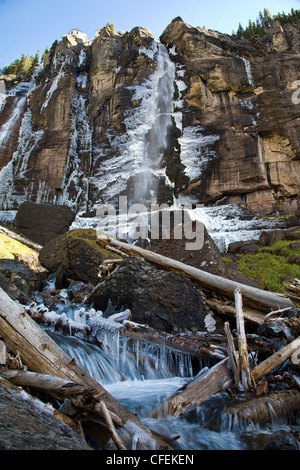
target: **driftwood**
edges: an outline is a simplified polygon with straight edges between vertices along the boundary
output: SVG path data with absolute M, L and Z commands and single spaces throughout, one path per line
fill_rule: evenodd
M 165 442 L 161 441 L 140 421 L 136 415 L 128 411 L 120 405 L 118 401 L 111 396 L 105 389 L 59 347 L 37 324 L 26 312 L 24 308 L 15 302 L 0 288 L 0 334 L 9 349 L 15 354 L 19 352 L 23 362 L 30 371 L 50 375 L 94 389 L 97 394 L 101 393 L 101 399 L 104 400 L 108 410 L 116 415 L 124 425 L 128 422 L 133 422 L 137 428 L 141 428 L 141 433 L 147 434 L 152 446 L 158 449 L 168 449 L 169 447 Z M 125 444 L 127 448 L 131 448 L 133 436 L 130 426 L 123 430 Z M 147 449 L 147 445 L 142 448 Z
M 236 289 L 235 293 L 236 315 L 237 330 L 238 340 L 238 350 L 239 366 L 240 382 L 243 390 L 250 390 L 252 386 L 252 381 L 249 362 L 248 349 L 245 331 L 244 320 L 243 307 L 242 296 L 240 290 Z
M 238 426 L 243 423 L 254 423 L 264 425 L 273 421 L 275 417 L 279 418 L 284 415 L 294 412 L 300 409 L 300 391 L 294 390 L 286 390 L 279 393 L 273 393 L 269 395 L 254 398 L 238 403 L 234 405 L 225 407 L 224 412 L 224 416 L 228 415 L 228 422 L 237 424 Z M 234 416 L 234 420 L 229 418 Z
M 127 450 L 123 442 L 118 435 L 115 428 L 113 421 L 109 412 L 103 400 L 101 400 L 99 404 L 102 410 L 106 424 L 107 424 L 108 428 L 114 442 L 119 450 Z
M 264 376 L 268 374 L 281 365 L 295 353 L 300 350 L 300 337 L 299 337 L 275 353 L 270 357 L 253 368 L 251 372 L 252 377 L 255 381 Z
M 227 338 L 228 350 L 230 362 L 235 384 L 238 389 L 240 382 L 240 373 L 239 360 L 238 353 L 235 348 L 234 340 L 230 330 L 229 324 L 227 321 L 224 325 L 224 330 Z
M 232 375 L 229 358 L 226 358 L 202 374 L 197 378 L 189 383 L 187 387 L 181 392 L 177 392 L 169 399 L 166 407 L 159 410 L 158 414 L 179 416 L 184 414 L 187 410 L 199 405 L 209 398 L 213 395 L 218 393 L 230 385 L 232 381 Z
M 172 270 L 184 275 L 196 281 L 199 285 L 212 291 L 217 292 L 230 298 L 234 298 L 234 292 L 238 287 L 242 293 L 245 303 L 260 310 L 268 312 L 273 309 L 292 307 L 293 305 L 290 299 L 281 294 L 277 294 L 252 287 L 206 272 L 175 260 L 127 243 L 119 241 L 104 234 L 98 234 L 97 243 L 103 246 L 115 248 L 127 254 L 141 257 L 150 262 L 164 269 Z
M 183 414 L 189 409 L 199 405 L 212 396 L 220 392 L 233 384 L 234 379 L 232 371 L 229 357 L 228 357 L 211 368 L 193 381 L 181 392 L 177 392 L 169 399 L 166 410 L 163 412 L 178 416 Z M 273 371 L 274 369 L 283 364 L 286 360 L 300 349 L 300 336 L 286 346 L 258 365 L 251 369 L 251 378 L 256 381 Z

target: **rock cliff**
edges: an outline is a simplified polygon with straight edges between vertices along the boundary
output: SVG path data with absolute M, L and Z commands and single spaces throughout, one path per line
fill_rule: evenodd
M 251 41 L 240 40 L 218 32 L 188 25 L 180 18 L 175 18 L 157 41 L 147 29 L 139 27 L 121 34 L 104 27 L 92 42 L 84 44 L 67 35 L 52 46 L 47 62 L 35 72 L 30 82 L 16 84 L 5 78 L 6 92 L 0 95 L 0 204 L 2 209 L 16 209 L 25 201 L 68 205 L 73 211 L 91 213 L 100 203 L 116 203 L 119 194 L 125 194 L 132 202 L 153 200 L 170 203 L 181 194 L 200 204 L 224 203 L 245 205 L 259 215 L 295 213 L 300 184 L 300 105 L 297 98 L 297 81 L 300 76 L 300 26 L 274 24 L 270 32 L 262 38 L 254 37 Z

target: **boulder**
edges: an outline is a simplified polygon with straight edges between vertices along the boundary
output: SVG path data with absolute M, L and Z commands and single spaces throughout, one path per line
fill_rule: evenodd
M 52 414 L 32 399 L 24 396 L 24 391 L 18 387 L 12 385 L 3 379 L 0 379 L 0 450 L 87 450 L 86 442 L 81 438 L 77 432 L 57 418 Z
M 60 235 L 68 231 L 75 217 L 75 213 L 68 207 L 64 205 L 38 204 L 31 202 L 24 202 L 20 207 L 15 218 L 14 224 L 18 231 L 31 240 L 41 245 L 44 245 L 51 240 Z
M 233 242 L 229 244 L 228 249 L 228 253 L 233 254 L 241 253 L 242 254 L 252 254 L 257 253 L 260 247 L 259 244 L 255 241 L 252 240 L 248 241 L 243 241 Z
M 116 257 L 96 243 L 97 236 L 95 230 L 76 229 L 57 237 L 46 244 L 41 250 L 39 254 L 39 261 L 50 273 L 57 273 L 56 287 L 60 289 L 68 286 L 69 280 L 80 281 L 95 285 L 99 283 L 99 269 L 104 259 Z
M 197 250 L 186 250 L 186 243 L 194 243 L 194 240 L 187 240 L 183 235 L 182 239 L 174 239 L 172 231 L 170 238 L 165 240 L 159 240 L 157 244 L 149 246 L 149 250 L 153 251 L 164 256 L 166 256 L 210 273 L 222 276 L 226 276 L 226 271 L 221 254 L 215 243 L 207 231 L 207 230 L 203 224 L 204 234 L 204 243 L 202 248 Z
M 284 236 L 284 231 L 282 230 L 274 230 L 270 231 L 264 231 L 260 234 L 259 241 L 259 245 L 262 246 L 271 246 L 272 244 L 282 240 Z
M 155 329 L 172 333 L 183 331 L 206 331 L 204 320 L 207 312 L 203 296 L 193 281 L 177 273 L 162 270 L 139 258 L 129 257 L 122 262 L 105 281 L 99 284 L 87 299 L 87 304 L 93 305 L 95 309 L 105 311 L 111 304 L 117 310 L 128 307 L 132 313 L 132 318 L 134 322 L 146 324 Z

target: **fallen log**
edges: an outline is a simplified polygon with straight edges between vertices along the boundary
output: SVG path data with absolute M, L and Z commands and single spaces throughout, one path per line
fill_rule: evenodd
M 267 395 L 253 398 L 236 404 L 231 406 L 225 407 L 224 412 L 224 416 L 231 425 L 238 426 L 239 430 L 243 424 L 258 424 L 262 426 L 268 424 L 281 417 L 300 410 L 300 391 L 294 390 L 286 390 L 279 393 L 274 393 Z M 222 419 L 223 427 L 225 421 Z
M 94 379 L 81 367 L 76 363 L 75 359 L 67 355 L 37 324 L 25 311 L 23 307 L 15 302 L 0 288 L 0 334 L 9 349 L 15 354 L 19 353 L 22 359 L 23 364 L 31 371 L 56 377 L 83 385 L 95 390 L 98 395 L 102 391 L 101 399 L 105 401 L 108 410 L 118 416 L 124 424 L 122 428 L 123 430 L 123 439 L 127 448 L 131 448 L 132 443 L 134 436 L 132 429 L 140 429 L 142 435 L 147 434 L 148 439 L 142 448 L 147 449 L 149 442 L 153 449 L 168 449 L 171 447 L 164 442 L 159 440 L 139 419 L 136 415 L 128 411 L 124 408 Z M 127 423 L 134 423 L 134 426 L 127 425 Z
M 198 406 L 213 395 L 218 393 L 231 384 L 232 380 L 232 373 L 229 358 L 226 358 L 200 375 L 198 379 L 191 381 L 183 391 L 175 393 L 168 401 L 167 406 L 156 412 L 156 416 L 161 414 L 165 416 L 170 414 L 176 416 L 181 416 L 189 409 Z
M 84 385 L 73 382 L 45 374 L 41 374 L 29 371 L 11 370 L 0 370 L 0 375 L 12 383 L 17 386 L 26 387 L 45 392 L 54 397 L 60 400 L 70 398 L 72 402 L 75 401 L 77 407 L 80 401 L 84 407 L 83 402 L 92 398 L 96 393 L 95 389 L 90 389 Z
M 134 246 L 103 234 L 98 233 L 97 243 L 103 246 L 115 248 L 127 254 L 141 257 L 150 262 L 164 269 L 172 270 L 191 278 L 204 288 L 220 293 L 234 299 L 234 292 L 238 287 L 242 293 L 245 303 L 268 312 L 272 309 L 279 309 L 293 306 L 291 300 L 281 294 L 274 293 L 249 286 L 206 272 L 189 265 L 136 246 Z
M 232 302 L 228 301 L 212 299 L 207 296 L 206 299 L 206 304 L 221 315 L 228 315 L 234 317 L 236 316 L 236 312 L 233 299 Z M 248 307 L 244 305 L 244 318 L 248 321 L 254 323 L 258 325 L 263 324 L 265 320 L 265 314 L 258 310 L 253 308 Z
M 275 353 L 270 357 L 256 366 L 251 370 L 251 376 L 255 381 L 268 374 L 281 365 L 290 357 L 295 353 L 300 352 L 300 335 L 299 337 Z
M 165 409 L 161 412 L 165 414 L 171 414 L 177 416 L 182 415 L 188 410 L 203 403 L 207 399 L 225 389 L 233 384 L 233 374 L 231 368 L 230 358 L 228 357 L 211 368 L 193 381 L 181 392 L 180 391 L 171 396 Z M 285 362 L 290 356 L 299 351 L 300 347 L 300 337 L 286 346 L 258 365 L 251 369 L 251 378 L 256 381 L 266 375 Z

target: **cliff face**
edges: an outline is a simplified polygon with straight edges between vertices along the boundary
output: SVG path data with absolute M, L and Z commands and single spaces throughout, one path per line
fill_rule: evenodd
M 78 44 L 72 36 L 65 37 L 53 47 L 47 64 L 27 83 L 11 86 L 6 80 L 6 94 L 0 94 L 0 203 L 2 208 L 17 208 L 25 200 L 62 204 L 67 204 L 77 211 L 92 211 L 100 203 L 116 203 L 119 194 L 127 194 L 131 202 L 172 202 L 175 195 L 185 195 L 202 204 L 221 202 L 247 205 L 258 214 L 270 214 L 277 210 L 283 213 L 295 212 L 300 183 L 300 106 L 295 99 L 295 82 L 300 76 L 300 29 L 291 25 L 283 29 L 275 24 L 268 36 L 248 42 L 234 39 L 220 33 L 190 26 L 177 17 L 166 29 L 158 42 L 147 29 L 135 28 L 129 33 L 119 34 L 104 28 L 91 45 Z

